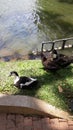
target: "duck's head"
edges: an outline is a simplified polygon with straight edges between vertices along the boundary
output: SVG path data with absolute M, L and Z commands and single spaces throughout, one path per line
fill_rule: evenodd
M 15 76 L 13 77 L 19 76 L 17 72 L 15 71 L 11 71 L 9 75 L 10 76 Z

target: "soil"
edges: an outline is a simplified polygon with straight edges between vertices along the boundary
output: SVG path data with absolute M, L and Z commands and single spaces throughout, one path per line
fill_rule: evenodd
M 31 53 L 26 55 L 22 55 L 17 53 L 15 55 L 15 53 L 11 55 L 2 56 L 0 57 L 0 61 L 4 61 L 7 62 L 11 61 L 24 60 L 29 60 L 40 59 L 41 58 L 40 53 L 41 52 L 38 53 L 34 54 L 36 53 Z

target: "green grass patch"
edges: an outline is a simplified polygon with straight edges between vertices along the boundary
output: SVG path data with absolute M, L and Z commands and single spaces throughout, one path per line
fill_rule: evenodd
M 59 93 L 58 88 L 58 86 L 61 86 L 62 88 L 67 90 L 67 89 L 71 91 L 72 93 L 73 91 L 73 65 L 69 66 L 69 67 L 62 70 L 59 70 L 57 73 L 53 74 L 54 73 L 44 71 L 42 68 L 43 67 L 40 60 L 27 60 L 23 61 L 7 62 L 0 62 L 0 93 L 2 93 L 14 95 L 26 95 L 35 97 L 43 100 L 57 107 L 62 109 L 67 110 L 68 108 L 66 101 L 67 101 L 65 93 Z M 8 77 L 10 71 L 14 71 L 13 70 L 17 71 L 21 77 L 23 75 L 27 76 L 37 78 L 39 82 L 38 87 L 34 89 L 30 90 L 21 90 L 13 86 L 10 85 L 13 83 L 13 77 Z

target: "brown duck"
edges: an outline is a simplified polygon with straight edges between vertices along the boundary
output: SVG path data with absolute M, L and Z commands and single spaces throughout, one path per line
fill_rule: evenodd
M 48 54 L 48 57 L 46 57 L 46 56 L 42 51 L 41 53 L 41 57 L 42 63 L 44 67 L 44 68 L 47 72 L 49 70 L 53 71 L 57 71 L 58 70 L 66 67 L 72 63 L 73 63 L 73 56 L 69 56 L 71 57 L 61 54 L 57 54 L 59 53 L 55 50 L 52 51 L 52 52 Z

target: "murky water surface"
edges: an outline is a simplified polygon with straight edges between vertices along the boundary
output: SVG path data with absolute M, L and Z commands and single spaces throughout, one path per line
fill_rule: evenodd
M 42 14 L 44 13 L 40 11 L 41 5 L 38 9 L 38 5 L 39 7 L 37 0 L 0 0 L 0 58 L 1 56 L 12 55 L 14 53 L 26 54 L 30 51 L 32 51 L 38 49 L 40 50 L 41 48 L 41 43 L 50 39 L 49 34 L 50 36 L 50 29 L 47 25 L 47 24 L 46 20 L 44 24 L 42 21 L 42 19 L 46 19 L 49 23 L 48 15 Z
M 24 54 L 31 50 L 34 50 L 35 48 L 39 48 L 40 44 L 44 39 L 45 41 L 45 35 L 43 38 L 44 33 L 39 31 L 38 26 L 39 21 L 39 17 L 36 13 L 36 0 L 30 0 L 32 1 L 28 0 L 1 0 L 0 3 L 0 56 L 3 55 L 7 55 L 11 53 L 17 52 L 20 53 L 24 53 Z

